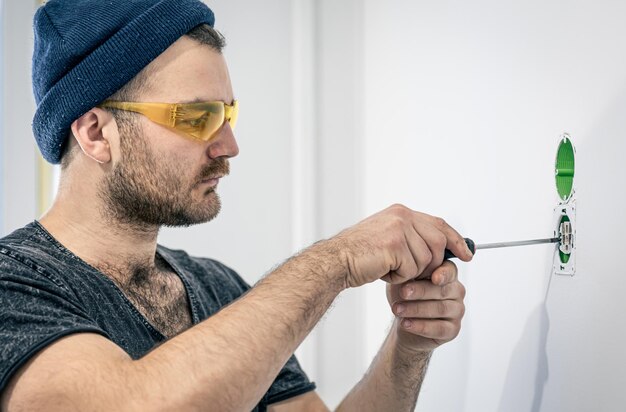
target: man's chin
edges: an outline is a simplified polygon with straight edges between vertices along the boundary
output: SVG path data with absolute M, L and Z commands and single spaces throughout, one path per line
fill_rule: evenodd
M 209 216 L 199 217 L 186 217 L 182 219 L 171 220 L 167 221 L 162 224 L 163 227 L 188 227 L 201 224 L 206 223 L 214 219 L 218 215 L 216 213 Z
M 162 226 L 168 227 L 186 227 L 206 223 L 214 219 L 219 213 L 221 209 L 221 204 L 218 198 L 207 205 L 206 203 L 191 210 L 188 209 L 166 219 Z

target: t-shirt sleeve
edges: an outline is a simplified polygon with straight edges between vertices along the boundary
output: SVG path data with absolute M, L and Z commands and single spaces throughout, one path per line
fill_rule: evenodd
M 263 399 L 262 404 L 267 405 L 283 401 L 316 389 L 315 383 L 311 382 L 306 374 L 301 367 L 295 355 L 292 355 L 286 364 L 281 370 Z M 242 288 L 245 292 L 250 289 L 250 285 L 233 270 L 226 267 L 230 274 Z M 258 410 L 263 410 L 263 406 Z
M 0 391 L 4 390 L 13 374 L 40 350 L 60 338 L 76 332 L 90 332 L 108 336 L 89 317 L 80 306 L 67 286 L 52 274 L 34 263 L 7 249 L 0 248 Z
M 292 355 L 275 380 L 266 394 L 264 400 L 267 405 L 283 401 L 290 398 L 315 390 L 316 384 L 310 381 L 296 359 L 295 355 Z

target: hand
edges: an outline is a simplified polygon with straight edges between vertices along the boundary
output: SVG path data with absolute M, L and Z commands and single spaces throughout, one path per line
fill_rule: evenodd
M 439 267 L 443 261 L 445 248 L 450 250 L 463 261 L 471 261 L 472 255 L 463 238 L 442 219 L 418 212 L 401 205 L 394 205 L 369 217 L 351 228 L 345 230 L 332 239 L 336 252 L 340 254 L 344 265 L 346 274 L 345 287 L 356 287 L 380 278 L 392 284 L 400 284 L 415 278 L 429 277 L 435 268 Z
M 465 296 L 465 288 L 458 280 L 458 273 L 456 265 L 450 261 L 446 261 L 433 272 L 430 279 L 414 280 L 398 285 L 387 285 L 387 298 L 396 317 L 394 328 L 397 334 L 397 342 L 402 348 L 412 351 L 429 351 L 455 338 L 460 331 L 461 321 L 465 311 L 463 300 Z

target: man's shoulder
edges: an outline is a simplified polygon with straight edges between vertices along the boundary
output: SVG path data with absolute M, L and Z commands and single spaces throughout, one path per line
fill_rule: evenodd
M 30 291 L 39 290 L 52 291 L 67 298 L 75 298 L 73 285 L 77 279 L 84 279 L 83 275 L 85 270 L 79 259 L 68 250 L 62 247 L 38 222 L 34 221 L 16 230 L 0 239 L 0 282 L 6 285 L 12 285 L 10 290 L 25 288 Z M 84 286 L 85 281 L 79 283 Z
M 58 259 L 59 256 L 53 257 L 59 251 L 55 247 L 51 238 L 40 226 L 37 222 L 31 222 L 25 226 L 16 230 L 0 239 L 0 264 L 12 266 L 24 266 L 38 272 L 42 272 L 42 267 L 47 266 L 54 260 Z
M 32 222 L 22 227 L 17 229 L 12 232 L 0 238 L 0 247 L 14 248 L 18 248 L 23 247 L 27 245 L 37 236 L 38 232 L 38 228 L 36 222 Z

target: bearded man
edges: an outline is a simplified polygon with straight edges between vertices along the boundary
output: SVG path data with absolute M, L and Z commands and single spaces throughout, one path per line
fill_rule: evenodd
M 462 237 L 442 220 L 395 204 L 326 240 L 322 240 L 290 258 L 251 288 L 232 269 L 212 259 L 196 257 L 156 244 L 160 226 L 186 226 L 211 221 L 219 212 L 218 182 L 229 173 L 229 159 L 239 152 L 233 131 L 239 111 L 223 55 L 224 39 L 213 27 L 215 15 L 199 0 L 50 0 L 35 13 L 34 25 L 33 86 L 38 107 L 33 122 L 34 135 L 45 159 L 61 166 L 60 184 L 54 204 L 45 215 L 0 240 L 0 387 L 3 411 L 93 411 L 100 410 L 323 411 L 328 410 L 292 354 L 342 290 L 382 279 L 388 282 L 387 297 L 396 320 L 369 370 L 336 409 L 343 411 L 413 411 L 432 350 L 459 334 L 465 288 L 458 282 L 456 266 L 443 258 L 446 247 L 467 262 L 472 256 Z

